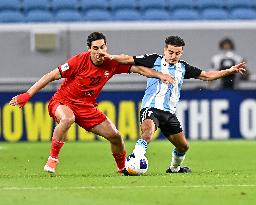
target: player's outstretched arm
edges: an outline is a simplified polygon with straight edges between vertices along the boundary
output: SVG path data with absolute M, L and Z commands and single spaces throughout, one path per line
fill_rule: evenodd
M 153 78 L 157 78 L 161 80 L 163 82 L 167 84 L 174 84 L 174 79 L 171 75 L 162 73 L 146 67 L 142 66 L 137 66 L 133 65 L 130 70 L 131 72 L 140 74 L 147 77 Z
M 10 100 L 9 104 L 13 106 L 19 105 L 20 108 L 24 107 L 24 106 L 30 99 L 34 94 L 38 92 L 47 85 L 51 82 L 55 80 L 57 80 L 61 78 L 61 76 L 59 72 L 58 68 L 57 68 L 46 74 L 40 79 L 31 87 L 30 88 L 27 92 L 21 94 L 14 97 Z
M 134 64 L 134 61 L 133 56 L 125 55 L 127 54 L 112 55 L 106 52 L 107 53 L 102 53 L 104 54 L 106 58 L 108 58 L 112 60 L 114 60 L 122 64 Z
M 246 71 L 246 63 L 244 62 L 242 62 L 227 69 L 215 71 L 202 71 L 198 78 L 202 80 L 208 81 L 212 81 L 226 76 L 235 73 L 240 72 L 238 73 L 244 74 Z

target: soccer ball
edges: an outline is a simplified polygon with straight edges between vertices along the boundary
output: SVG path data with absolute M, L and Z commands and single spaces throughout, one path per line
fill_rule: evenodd
M 136 157 L 133 152 L 132 154 L 127 157 L 126 162 L 126 166 L 125 166 L 127 171 L 129 175 L 136 176 L 146 173 L 146 172 L 148 169 L 148 161 L 146 157 L 144 156 Z

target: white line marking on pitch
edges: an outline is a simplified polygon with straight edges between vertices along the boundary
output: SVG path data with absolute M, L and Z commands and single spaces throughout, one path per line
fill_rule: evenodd
M 21 190 L 77 190 L 90 189 L 94 190 L 101 189 L 124 189 L 139 188 L 137 189 L 144 188 L 152 188 L 156 189 L 161 188 L 206 188 L 225 187 L 256 187 L 256 184 L 233 184 L 228 184 L 226 185 L 183 185 L 157 186 L 90 186 L 70 187 L 0 187 L 0 190 L 4 191 Z

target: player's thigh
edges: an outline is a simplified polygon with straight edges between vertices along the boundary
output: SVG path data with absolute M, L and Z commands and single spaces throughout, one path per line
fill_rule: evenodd
M 58 124 L 61 121 L 59 120 L 64 120 L 70 123 L 71 124 L 75 122 L 75 116 L 73 112 L 68 106 L 60 104 L 61 105 L 58 105 L 56 109 L 54 115 L 55 113 L 55 117 L 57 121 Z
M 181 132 L 180 132 L 176 134 L 172 134 L 167 137 L 168 140 L 177 148 L 181 151 L 187 151 L 189 144 L 188 146 L 188 141 L 187 141 L 183 131 Z
M 106 120 L 90 129 L 90 132 L 94 132 L 93 133 L 101 136 L 107 139 L 109 139 L 115 137 L 120 137 L 120 134 L 115 125 L 114 125 L 107 117 Z

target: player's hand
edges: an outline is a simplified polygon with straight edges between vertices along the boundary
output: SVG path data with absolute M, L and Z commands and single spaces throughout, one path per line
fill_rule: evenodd
M 238 72 L 242 74 L 244 74 L 246 71 L 246 63 L 244 62 L 237 64 L 233 66 L 230 68 L 232 72 Z
M 121 63 L 125 63 L 122 61 L 125 61 L 130 58 L 130 56 L 125 54 L 113 55 L 106 52 L 105 52 L 100 53 L 105 57 L 103 58 L 107 58 L 111 60 L 115 60 Z
M 99 54 L 105 58 L 107 58 L 111 60 L 112 60 L 112 55 L 106 52 L 107 51 L 103 51 Z
M 23 108 L 26 103 L 30 100 L 31 96 L 26 92 L 27 93 L 23 93 L 14 97 L 10 100 L 9 105 L 10 105 L 14 106 L 19 105 L 20 108 Z
M 174 77 L 168 74 L 162 74 L 160 78 L 161 81 L 166 84 L 174 84 L 175 82 L 175 81 Z

